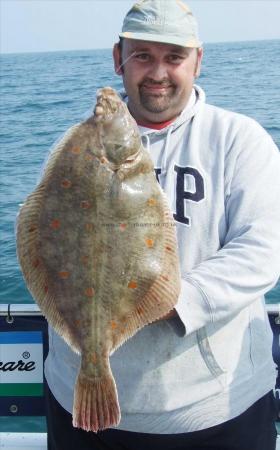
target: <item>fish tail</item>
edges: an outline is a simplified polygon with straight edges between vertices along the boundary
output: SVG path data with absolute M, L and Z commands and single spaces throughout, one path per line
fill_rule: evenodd
M 118 397 L 115 382 L 111 373 L 105 375 L 99 378 L 90 378 L 84 375 L 83 372 L 80 372 L 76 382 L 74 399 L 73 418 L 73 426 L 89 431 L 95 432 L 115 426 L 119 424 L 121 415 L 118 401 Z

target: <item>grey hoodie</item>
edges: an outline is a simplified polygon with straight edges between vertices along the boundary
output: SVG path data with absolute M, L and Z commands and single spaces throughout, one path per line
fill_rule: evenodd
M 280 272 L 280 155 L 270 136 L 253 119 L 206 104 L 203 90 L 195 86 L 189 102 L 184 111 L 171 125 L 159 131 L 140 128 L 144 144 L 150 152 L 159 182 L 166 193 L 176 221 L 182 281 L 181 293 L 176 309 L 179 317 L 157 322 L 144 328 L 112 355 L 111 366 L 117 384 L 122 415 L 120 429 L 148 433 L 181 433 L 204 429 L 236 417 L 275 386 L 276 373 L 271 353 L 272 336 L 264 305 L 264 295 L 276 282 Z M 55 397 L 66 410 L 72 412 L 74 386 L 80 360 L 50 327 L 50 351 L 44 367 L 47 381 Z

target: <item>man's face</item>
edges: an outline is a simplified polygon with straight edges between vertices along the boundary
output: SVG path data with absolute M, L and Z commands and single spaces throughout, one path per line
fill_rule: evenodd
M 114 53 L 115 69 L 118 74 L 122 74 L 124 86 L 128 97 L 128 106 L 131 113 L 138 122 L 161 122 L 173 119 L 179 115 L 186 105 L 191 93 L 194 80 L 199 73 L 202 56 L 202 49 L 193 49 L 167 44 L 129 39 L 124 39 L 122 52 L 120 55 L 120 50 L 117 43 L 114 48 Z M 122 72 L 118 69 L 121 63 L 123 63 Z

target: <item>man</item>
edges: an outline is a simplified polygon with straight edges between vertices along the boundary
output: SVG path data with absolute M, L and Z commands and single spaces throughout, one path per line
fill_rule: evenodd
M 254 120 L 206 104 L 203 91 L 193 83 L 200 71 L 202 52 L 195 21 L 188 7 L 181 1 L 144 0 L 133 7 L 125 17 L 120 43 L 114 46 L 115 70 L 123 79 L 128 107 L 138 124 L 145 144 L 153 159 L 157 177 L 168 198 L 177 226 L 182 282 L 180 297 L 174 310 L 166 317 L 140 331 L 112 356 L 111 365 L 118 387 L 122 418 L 117 430 L 109 430 L 95 434 L 72 429 L 71 422 L 74 383 L 80 360 L 50 329 L 50 351 L 46 364 L 46 377 L 52 393 L 48 393 L 49 450 L 91 449 L 170 450 L 176 449 L 275 450 L 276 433 L 274 423 L 275 414 L 272 390 L 275 383 L 275 369 L 271 354 L 271 333 L 262 297 L 278 280 L 280 261 L 280 187 L 277 181 L 280 173 L 280 158 L 277 148 L 264 130 Z

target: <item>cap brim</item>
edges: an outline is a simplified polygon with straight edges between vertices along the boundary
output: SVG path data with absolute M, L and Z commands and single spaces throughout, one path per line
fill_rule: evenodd
M 184 47 L 193 48 L 198 48 L 202 46 L 202 42 L 201 42 L 194 38 L 185 39 L 179 38 L 175 36 L 171 36 L 158 34 L 143 33 L 125 32 L 119 33 L 119 37 L 123 38 L 139 40 L 155 42 L 176 45 Z

